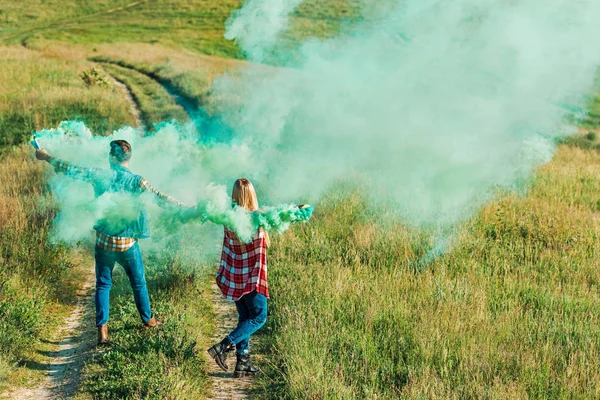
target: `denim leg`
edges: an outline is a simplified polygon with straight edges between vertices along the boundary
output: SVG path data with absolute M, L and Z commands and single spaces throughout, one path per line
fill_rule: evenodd
M 238 327 L 244 323 L 244 322 L 250 318 L 250 311 L 245 302 L 241 299 L 235 302 L 236 307 L 239 316 L 238 321 Z M 249 338 L 245 338 L 236 344 L 236 352 L 239 354 L 246 354 L 249 350 Z
M 126 251 L 119 254 L 118 262 L 122 265 L 129 279 L 132 288 L 136 306 L 141 318 L 144 323 L 148 322 L 152 317 L 149 298 L 146 284 L 143 261 L 138 243 L 137 243 Z
M 96 325 L 98 326 L 106 324 L 109 318 L 109 297 L 112 284 L 112 274 L 115 263 L 115 253 L 104 250 L 96 246 L 95 253 L 96 290 L 95 295 L 96 317 Z
M 236 349 L 238 343 L 248 342 L 250 336 L 260 329 L 266 321 L 267 313 L 267 299 L 265 296 L 255 291 L 246 295 L 236 302 L 236 308 L 238 302 L 243 303 L 249 312 L 249 317 L 238 325 L 227 337 L 231 343 L 236 345 Z M 242 350 L 247 350 L 247 348 Z

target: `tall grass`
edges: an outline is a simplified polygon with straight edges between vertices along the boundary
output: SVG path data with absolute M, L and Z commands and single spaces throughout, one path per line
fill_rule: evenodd
M 529 193 L 523 197 L 507 193 L 488 205 L 453 238 L 451 250 L 417 273 L 413 261 L 422 257 L 425 239 L 421 233 L 399 226 L 384 230 L 372 222 L 362 197 L 349 193 L 343 202 L 323 202 L 313 222 L 276 239 L 269 257 L 272 294 L 270 319 L 263 339 L 269 356 L 265 374 L 257 383 L 258 398 L 305 398 L 309 399 L 466 398 L 599 398 L 600 392 L 600 291 L 598 269 L 600 217 L 597 193 L 600 188 L 600 155 L 595 152 L 562 146 L 553 162 L 540 169 Z
M 591 100 L 590 105 L 589 115 L 587 119 L 584 124 L 583 123 L 584 128 L 592 129 L 598 131 L 600 130 L 600 93 L 599 93 Z
M 73 303 L 80 273 L 73 263 L 73 258 L 66 247 L 49 243 L 53 215 L 56 211 L 49 193 L 47 193 L 41 166 L 33 161 L 27 151 L 21 147 L 0 157 L 0 388 L 10 380 L 11 373 L 25 360 L 31 356 L 32 347 L 57 324 L 62 317 L 61 306 L 68 306 Z

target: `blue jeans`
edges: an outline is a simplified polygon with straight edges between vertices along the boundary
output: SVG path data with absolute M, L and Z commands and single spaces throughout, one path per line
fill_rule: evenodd
M 267 297 L 254 291 L 243 296 L 235 303 L 239 316 L 237 327 L 226 337 L 232 345 L 236 345 L 236 352 L 239 354 L 246 354 L 249 350 L 249 337 L 253 334 L 265 324 L 267 316 Z
M 95 252 L 96 270 L 96 291 L 95 295 L 96 315 L 96 326 L 107 324 L 109 317 L 109 297 L 112 284 L 112 274 L 116 261 L 123 267 L 129 279 L 133 292 L 135 303 L 142 320 L 146 324 L 152 317 L 149 298 L 146 283 L 142 258 L 137 241 L 134 246 L 124 252 L 115 252 L 102 249 L 96 246 Z

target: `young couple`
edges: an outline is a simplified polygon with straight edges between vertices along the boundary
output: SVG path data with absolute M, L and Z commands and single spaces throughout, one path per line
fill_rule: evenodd
M 229 370 L 226 363 L 227 353 L 235 348 L 237 359 L 234 376 L 239 377 L 256 374 L 259 370 L 252 365 L 249 356 L 249 337 L 264 325 L 267 315 L 268 285 L 267 280 L 266 250 L 269 245 L 269 236 L 262 228 L 257 231 L 251 243 L 244 243 L 237 238 L 236 234 L 225 227 L 225 231 L 221 261 L 216 277 L 217 284 L 225 297 L 234 301 L 239 315 L 238 326 L 219 343 L 208 349 L 208 353 L 224 371 Z M 137 240 L 150 237 L 146 212 L 142 209 L 136 219 L 115 218 L 99 220 L 94 226 L 96 233 L 95 260 L 96 282 L 95 303 L 99 345 L 109 344 L 107 324 L 109 317 L 109 295 L 112 285 L 112 275 L 115 263 L 119 263 L 124 269 L 130 281 L 136 306 L 145 328 L 156 328 L 162 323 L 155 318 L 151 310 L 141 253 Z M 132 153 L 131 145 L 126 140 L 115 140 L 110 143 L 109 158 L 110 169 L 88 168 L 75 165 L 56 159 L 43 149 L 36 151 L 36 159 L 49 162 L 56 171 L 92 184 L 96 197 L 111 192 L 123 192 L 139 195 L 146 191 L 153 194 L 159 205 L 164 208 L 185 207 L 182 203 L 158 191 L 144 178 L 131 172 L 128 168 Z M 232 201 L 252 212 L 258 209 L 257 197 L 253 185 L 244 177 L 235 182 L 232 194 Z

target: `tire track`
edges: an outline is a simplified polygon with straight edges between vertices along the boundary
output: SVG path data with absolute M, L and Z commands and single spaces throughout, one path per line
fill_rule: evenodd
M 148 1 L 149 0 L 140 0 L 122 6 L 110 9 L 82 15 L 71 18 L 56 20 L 44 26 L 36 27 L 19 31 L 13 34 L 7 34 L 1 37 L 0 40 L 7 41 L 21 37 L 20 44 L 25 47 L 28 47 L 27 42 L 30 36 L 36 33 L 39 33 L 59 27 L 67 27 L 76 26 L 78 22 L 86 18 L 95 17 L 106 14 L 111 14 L 117 12 L 122 11 Z
M 136 68 L 128 63 L 115 61 L 101 57 L 90 57 L 89 60 L 100 64 L 110 64 L 136 72 L 145 76 L 160 85 L 173 100 L 178 105 L 183 109 L 196 128 L 197 132 L 201 134 L 205 137 L 217 141 L 227 140 L 233 136 L 231 129 L 218 117 L 209 116 L 196 99 L 183 93 L 170 81 L 161 77 L 156 74 Z
M 35 368 L 43 370 L 46 377 L 38 388 L 18 388 L 8 393 L 5 398 L 23 400 L 49 400 L 69 398 L 75 393 L 80 381 L 80 373 L 85 361 L 85 354 L 95 345 L 93 333 L 93 298 L 94 276 L 91 267 L 84 283 L 77 293 L 77 299 L 75 307 L 65 319 L 61 328 L 55 333 L 49 343 L 56 343 L 56 350 L 46 354 L 47 362 L 37 364 Z
M 129 109 L 130 113 L 134 119 L 135 127 L 144 129 L 148 128 L 143 123 L 141 117 L 141 109 L 139 104 L 132 92 L 130 88 L 124 82 L 120 80 L 100 66 L 103 72 L 112 80 L 114 85 L 121 89 L 129 105 Z

